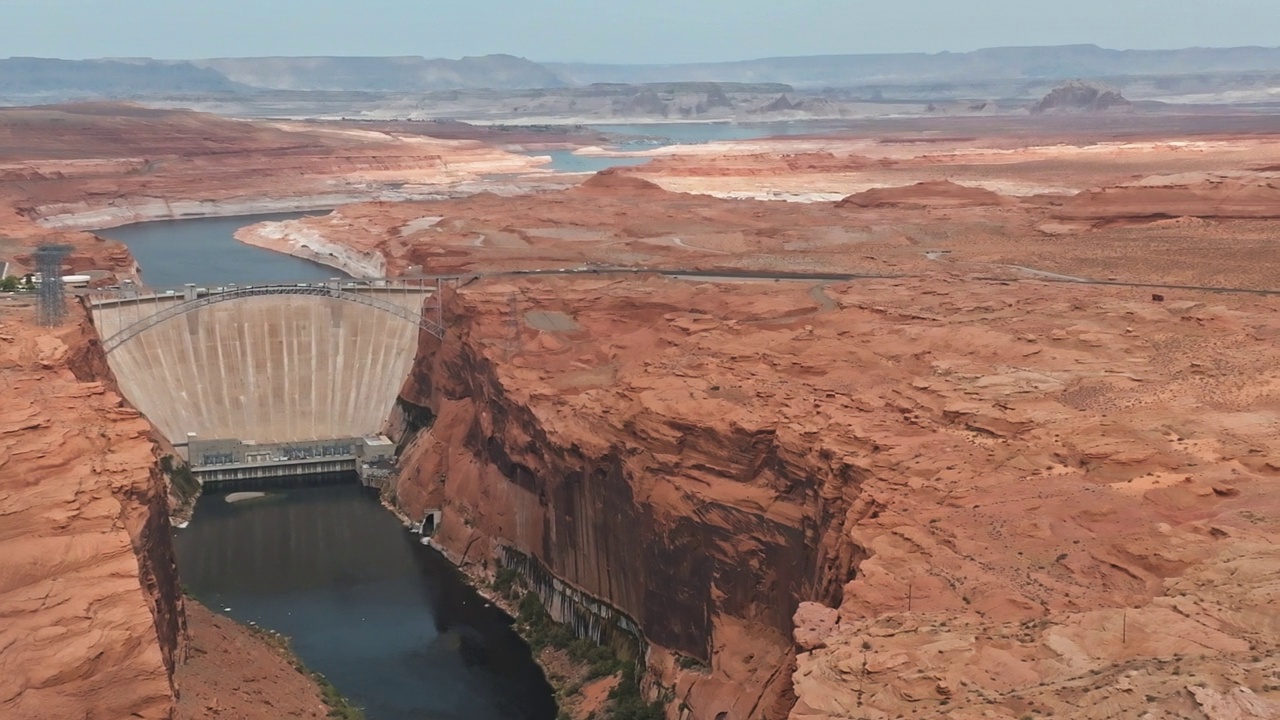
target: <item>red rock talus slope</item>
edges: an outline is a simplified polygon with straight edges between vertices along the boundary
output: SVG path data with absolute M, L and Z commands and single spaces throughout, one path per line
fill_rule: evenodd
M 323 704 L 317 687 L 311 679 L 296 670 L 280 651 L 232 620 L 213 612 L 196 602 L 188 602 L 186 606 L 190 635 L 188 659 L 178 668 L 175 679 L 180 695 L 174 714 L 175 720 L 205 720 L 209 718 L 234 718 L 238 720 L 265 720 L 320 719 L 329 717 L 329 708 Z
M 92 373 L 86 358 L 87 328 L 73 324 L 55 332 L 33 327 L 31 310 L 6 306 L 0 310 L 0 374 L 6 391 L 0 419 L 0 716 L 7 719 L 92 718 L 170 718 L 174 698 L 169 675 L 183 653 L 182 607 L 170 541 L 165 486 L 155 467 L 149 424 L 100 381 L 77 379 L 73 367 L 85 376 Z
M 1171 297 L 1159 304 L 1146 293 L 1065 286 L 968 282 L 940 277 L 815 287 L 786 283 L 708 285 L 681 281 L 527 280 L 519 286 L 481 281 L 462 288 L 450 303 L 450 333 L 443 343 L 430 342 L 404 396 L 435 411 L 435 425 L 407 450 L 396 496 L 409 515 L 445 509 L 437 540 L 455 556 L 479 562 L 502 544 L 535 556 L 560 577 L 635 617 L 654 647 L 649 659 L 674 713 L 693 718 L 1019 717 L 1052 710 L 1059 717 L 1137 717 L 1149 709 L 1195 717 L 1207 703 L 1273 702 L 1280 691 L 1280 634 L 1273 611 L 1280 474 L 1280 324 L 1272 301 Z M 705 671 L 676 660 L 676 653 L 708 662 Z

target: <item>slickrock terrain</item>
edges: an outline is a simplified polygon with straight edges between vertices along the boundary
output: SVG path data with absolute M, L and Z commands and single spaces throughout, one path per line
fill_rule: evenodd
M 824 271 L 897 274 L 936 270 L 1029 277 L 1041 273 L 1093 280 L 1274 289 L 1274 237 L 1280 197 L 1280 136 L 1259 134 L 1245 139 L 1200 136 L 1065 145 L 1067 135 L 1046 135 L 1029 137 L 935 138 L 930 130 L 903 134 L 896 139 L 778 140 L 676 147 L 680 153 L 642 166 L 605 171 L 570 190 L 509 198 L 488 194 L 437 202 L 347 205 L 329 216 L 253 226 L 238 234 L 246 242 L 307 256 L 349 255 L 346 267 L 359 274 L 422 272 L 429 274 L 611 266 L 690 269 Z M 751 202 L 738 197 L 800 197 L 811 202 Z
M 239 121 L 187 112 L 151 110 L 129 105 L 105 104 L 7 109 L 0 111 L 0 256 L 14 260 L 37 241 L 55 239 L 72 244 L 78 250 L 73 269 L 98 268 L 128 276 L 134 269 L 124 247 L 78 232 L 49 232 L 101 228 L 148 220 L 324 208 L 368 198 L 434 197 L 494 174 L 535 171 L 539 161 L 474 141 L 441 139 L 329 124 Z
M 31 309 L 0 306 L 0 377 L 7 392 L 0 418 L 0 629 L 0 716 L 16 720 L 60 718 L 169 718 L 174 696 L 169 674 L 184 655 L 185 628 L 171 545 L 165 484 L 155 466 L 149 424 L 100 379 L 95 380 L 87 326 L 73 323 L 56 332 L 34 327 Z
M 1053 712 L 1072 717 L 1138 717 L 1149 710 L 1215 718 L 1273 706 L 1279 689 L 1273 612 L 1280 442 L 1273 300 L 1034 282 L 1036 276 L 1275 289 L 1268 161 L 1276 142 L 1267 138 L 1211 139 L 1064 145 L 1017 139 L 898 143 L 852 162 L 876 185 L 832 202 L 768 203 L 665 192 L 667 164 L 601 173 L 573 190 L 530 198 L 475 197 L 431 203 L 357 205 L 295 227 L 385 258 L 393 272 L 480 273 L 500 269 L 576 268 L 579 279 L 498 278 L 466 284 L 453 301 L 455 335 L 425 348 L 405 397 L 436 412 L 436 428 L 407 454 L 397 497 L 411 516 L 444 506 L 438 542 L 458 559 L 480 562 L 506 546 L 538 558 L 554 575 L 629 615 L 654 645 L 655 685 L 680 717 L 1017 717 Z M 591 277 L 611 266 L 712 270 L 877 272 L 910 276 L 820 288 L 783 282 L 730 284 Z M 782 141 L 753 158 L 701 149 L 671 160 L 707 184 L 750 177 L 741 164 L 760 166 L 760 182 L 816 190 Z M 1024 195 L 1010 188 L 1052 185 L 1065 191 Z M 812 161 L 829 170 L 843 161 L 832 155 Z M 1089 191 L 1089 177 L 1117 188 Z M 800 651 L 792 674 L 791 633 Z
M 396 492 L 411 517 L 444 507 L 436 540 L 457 557 L 479 562 L 501 545 L 535 556 L 566 582 L 612 604 L 635 620 L 655 647 L 649 659 L 674 713 L 694 718 L 1018 717 L 1051 712 L 1064 717 L 1139 717 L 1150 710 L 1191 715 L 1246 699 L 1264 708 L 1280 699 L 1280 634 L 1275 613 L 1280 466 L 1280 325 L 1273 300 L 1179 294 L 1157 303 L 1144 291 L 968 280 L 941 274 L 922 278 L 830 284 L 578 279 L 487 280 L 462 287 L 450 301 L 451 333 L 441 345 L 430 338 L 404 397 L 435 412 L 435 428 L 410 446 Z M 793 667 L 792 632 L 801 646 Z

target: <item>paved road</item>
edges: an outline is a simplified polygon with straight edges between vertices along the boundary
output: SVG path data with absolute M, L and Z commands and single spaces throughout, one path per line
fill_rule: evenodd
M 833 282 L 869 279 L 898 279 L 912 276 L 900 274 L 873 274 L 749 271 L 727 270 L 688 270 L 629 268 L 600 268 L 596 269 L 563 269 L 497 272 L 463 276 L 469 278 L 522 275 L 638 274 L 645 273 L 677 278 L 742 280 L 747 279 Z M 1280 289 L 1265 289 L 1112 281 L 1096 280 L 1063 275 L 1018 266 L 1018 270 L 1031 271 L 1037 275 L 1033 278 L 1018 278 L 978 276 L 973 279 L 985 281 L 1014 282 L 1044 282 L 1159 289 L 1252 294 L 1268 296 L 1280 294 Z
M 587 267 L 487 272 L 445 276 L 400 276 L 386 279 L 392 281 L 425 281 L 431 283 L 440 280 L 470 282 L 489 277 L 625 275 L 649 274 L 678 279 L 689 279 L 705 281 L 734 281 L 753 280 L 776 281 L 842 282 L 872 279 L 902 279 L 911 275 L 816 272 L 783 272 L 723 269 L 719 270 L 602 267 Z M 1035 273 L 1035 277 L 1019 278 L 988 276 L 974 276 L 974 280 L 1000 282 L 1040 282 L 1190 291 L 1249 294 L 1268 296 L 1280 296 L 1280 289 L 1265 289 L 1095 280 L 1057 274 L 1018 266 L 1016 269 Z M 371 282 L 367 280 L 342 281 L 344 287 L 355 285 L 366 286 Z M 141 287 L 137 289 L 145 293 L 163 292 L 164 288 Z M 87 294 L 95 291 L 77 290 L 73 294 Z

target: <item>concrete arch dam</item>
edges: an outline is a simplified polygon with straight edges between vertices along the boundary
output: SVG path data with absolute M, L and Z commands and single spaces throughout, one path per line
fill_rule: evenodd
M 110 366 L 125 397 L 186 457 L 197 476 L 204 481 L 359 468 L 358 460 L 384 460 L 392 450 L 388 442 L 377 440 L 412 365 L 422 330 L 440 335 L 436 286 L 414 282 L 376 281 L 341 285 L 335 283 L 154 291 L 142 289 L 93 294 L 87 299 Z

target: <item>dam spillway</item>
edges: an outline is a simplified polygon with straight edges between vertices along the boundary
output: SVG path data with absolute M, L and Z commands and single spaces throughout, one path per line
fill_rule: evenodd
M 436 295 L 434 286 L 381 280 L 376 283 L 321 284 L 256 288 L 187 289 L 183 294 L 134 290 L 91 294 L 88 302 L 112 370 L 125 397 L 174 445 L 183 449 L 189 441 L 238 441 L 277 446 L 293 443 L 315 445 L 318 441 L 366 437 L 380 433 L 416 355 L 424 303 Z M 198 458 L 189 456 L 195 470 Z

